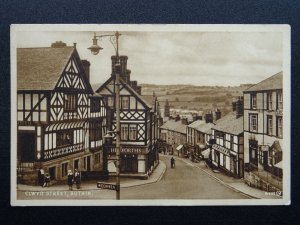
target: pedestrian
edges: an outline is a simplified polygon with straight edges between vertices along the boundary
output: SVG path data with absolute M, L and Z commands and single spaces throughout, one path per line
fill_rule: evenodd
M 44 178 L 45 178 L 44 174 L 44 170 L 42 167 L 40 170 L 39 168 L 38 175 L 38 184 L 43 187 L 44 183 Z
M 74 177 L 74 181 L 76 185 L 76 188 L 79 189 L 80 189 L 80 185 L 81 181 L 80 177 L 80 173 L 76 168 L 75 170 Z
M 43 187 L 49 187 L 50 179 L 50 177 L 48 173 L 46 173 L 45 176 L 45 181 Z
M 175 167 L 175 160 L 172 156 L 171 161 L 171 168 Z
M 74 176 L 71 170 L 68 170 L 68 176 L 67 183 L 68 181 L 69 190 L 72 190 L 72 188 L 74 180 Z

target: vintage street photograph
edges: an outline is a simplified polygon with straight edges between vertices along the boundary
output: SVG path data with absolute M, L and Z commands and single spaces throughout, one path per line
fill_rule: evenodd
M 79 206 L 120 205 L 290 205 L 290 94 L 290 62 L 291 58 L 290 29 L 289 25 L 149 25 L 145 24 L 135 25 L 78 25 L 16 24 L 11 27 L 11 205 L 18 206 L 75 205 Z

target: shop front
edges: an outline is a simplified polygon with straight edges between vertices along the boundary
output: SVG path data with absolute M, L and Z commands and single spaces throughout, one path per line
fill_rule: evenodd
M 212 160 L 214 165 L 225 172 L 227 174 L 236 177 L 240 177 L 240 175 L 238 165 L 238 158 L 237 154 L 233 151 L 222 146 L 215 144 L 213 144 L 212 147 Z
M 121 176 L 124 177 L 138 177 L 147 178 L 149 173 L 151 169 L 151 156 L 150 152 L 147 147 L 133 146 L 122 146 L 120 152 L 120 168 Z M 110 175 L 114 176 L 116 172 L 116 150 L 115 146 L 108 146 L 104 148 L 107 150 L 108 161 L 107 168 L 109 172 Z

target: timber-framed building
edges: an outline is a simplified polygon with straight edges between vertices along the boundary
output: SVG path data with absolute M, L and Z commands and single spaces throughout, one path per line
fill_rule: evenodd
M 102 135 L 106 130 L 106 112 L 104 103 L 102 97 L 94 94 L 89 81 L 89 62 L 85 60 L 81 61 L 76 48 L 76 44 L 69 46 L 62 42 L 55 42 L 50 47 L 34 48 L 17 48 L 17 150 L 17 166 L 18 182 L 32 184 L 36 183 L 38 170 L 43 169 L 49 173 L 52 181 L 58 181 L 67 179 L 67 171 L 77 169 L 83 171 L 104 170 L 104 161 L 102 144 Z
M 131 81 L 130 76 L 131 71 L 127 69 L 128 56 L 119 56 L 119 63 L 116 56 L 112 56 L 112 73 L 110 78 L 95 91 L 102 96 L 107 108 L 107 129 L 111 131 L 116 131 L 116 116 L 115 93 L 116 87 L 115 64 L 120 63 L 120 117 L 121 161 L 121 169 L 120 167 L 121 176 L 148 178 L 158 164 L 159 163 L 157 141 L 159 133 L 159 105 L 156 97 L 154 95 L 152 103 L 151 105 L 145 100 L 141 94 L 141 87 L 137 85 L 137 81 Z M 116 175 L 116 141 L 115 136 L 111 140 L 106 140 L 105 150 L 107 157 L 107 169 L 110 175 Z

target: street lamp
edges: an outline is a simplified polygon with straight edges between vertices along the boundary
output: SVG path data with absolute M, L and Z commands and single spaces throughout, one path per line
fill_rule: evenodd
M 117 64 L 115 65 L 116 69 L 115 78 L 115 84 L 116 88 L 115 88 L 116 120 L 116 131 L 114 132 L 110 131 L 106 136 L 110 136 L 111 132 L 116 134 L 116 199 L 120 201 L 120 73 L 119 54 L 118 50 L 119 46 L 118 40 L 120 35 L 122 35 L 117 31 L 112 35 L 109 34 L 105 35 L 97 35 L 94 32 L 93 45 L 87 49 L 90 49 L 93 55 L 97 55 L 102 48 L 97 43 L 98 39 L 97 38 L 109 37 L 109 39 L 111 43 L 115 49 Z

